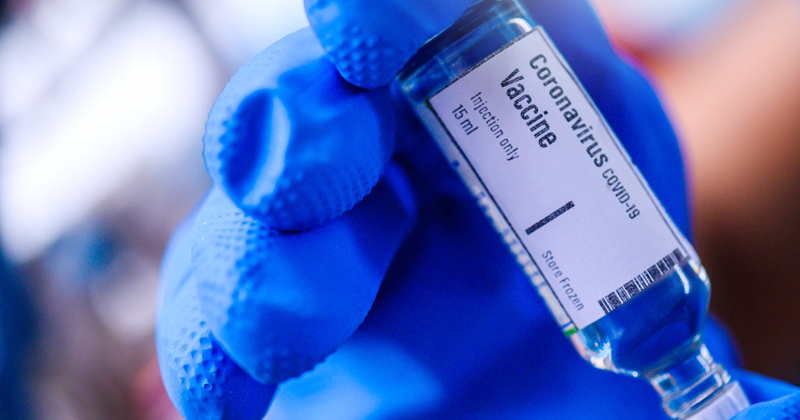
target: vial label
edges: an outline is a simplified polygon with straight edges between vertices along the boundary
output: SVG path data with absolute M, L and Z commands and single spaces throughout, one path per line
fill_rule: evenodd
M 584 328 L 615 309 L 658 280 L 685 257 L 696 258 L 693 250 L 673 224 L 571 70 L 542 29 L 538 27 L 492 55 L 428 99 L 427 106 L 449 135 L 436 136 L 442 148 L 458 166 L 462 176 L 479 198 L 491 200 L 498 209 L 495 216 L 504 219 L 576 328 Z

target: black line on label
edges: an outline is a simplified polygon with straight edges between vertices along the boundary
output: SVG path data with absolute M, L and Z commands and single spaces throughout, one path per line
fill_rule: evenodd
M 434 107 L 432 106 L 431 101 L 435 95 L 425 100 L 427 107 L 438 121 L 441 128 L 443 128 L 453 144 L 469 166 L 470 170 L 474 174 L 486 193 L 493 202 L 509 228 L 517 239 L 518 243 L 522 246 L 539 273 L 545 281 L 545 283 L 552 293 L 563 312 L 573 325 L 576 324 L 569 314 L 553 288 L 550 282 L 534 259 L 532 254 L 522 240 L 518 232 L 511 224 L 501 207 L 500 207 L 483 180 L 477 172 L 474 166 L 463 150 L 460 145 Z
M 656 212 L 661 218 L 677 243 L 687 256 L 691 255 L 688 251 L 684 243 L 680 239 L 679 234 L 674 231 L 678 229 L 668 222 L 666 211 L 658 202 L 647 182 L 644 177 L 638 170 L 626 150 L 622 148 L 620 140 L 613 131 L 594 101 L 589 95 L 582 83 L 578 79 L 560 52 L 556 49 L 546 32 L 541 26 L 536 26 L 531 33 L 535 32 L 543 39 L 545 44 L 574 82 L 588 103 L 600 120 L 606 132 L 612 140 L 611 142 L 620 153 L 624 161 L 632 171 L 635 177 L 643 188 L 645 193 L 655 208 Z
M 549 215 L 525 230 L 526 234 L 530 235 L 535 231 L 542 227 L 575 206 L 572 200 Z

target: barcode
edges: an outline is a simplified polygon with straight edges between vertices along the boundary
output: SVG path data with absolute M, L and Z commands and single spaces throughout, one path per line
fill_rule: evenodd
M 599 304 L 606 314 L 610 312 L 629 300 L 645 289 L 653 284 L 684 259 L 679 249 L 675 250 L 629 281 L 616 290 L 599 300 Z

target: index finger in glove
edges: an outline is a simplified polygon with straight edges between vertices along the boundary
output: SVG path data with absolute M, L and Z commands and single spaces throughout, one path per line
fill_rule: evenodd
M 254 57 L 238 71 L 228 83 L 210 111 L 203 140 L 205 165 L 214 182 L 223 188 L 232 201 L 248 215 L 271 227 L 283 230 L 300 230 L 315 227 L 341 214 L 363 198 L 377 182 L 394 149 L 395 113 L 388 89 L 370 91 L 353 86 L 344 81 L 324 55 L 324 51 L 311 31 L 306 28 L 285 37 Z
M 378 2 L 370 0 L 305 0 L 305 6 L 310 23 L 319 37 L 331 60 L 337 67 L 344 78 L 355 85 L 371 89 L 387 84 L 402 67 L 426 41 L 453 23 L 475 0 L 385 0 Z

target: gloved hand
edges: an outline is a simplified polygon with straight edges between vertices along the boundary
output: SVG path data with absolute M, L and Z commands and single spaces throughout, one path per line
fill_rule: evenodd
M 466 190 L 394 90 L 383 86 L 423 41 L 453 22 L 468 7 L 468 0 L 398 0 L 379 2 L 360 0 L 306 1 L 314 33 L 308 28 L 288 36 L 252 59 L 228 84 L 210 113 L 206 128 L 204 158 L 215 185 L 198 210 L 175 232 L 163 264 L 156 336 L 162 374 L 169 396 L 187 419 L 260 419 L 270 407 L 268 418 L 405 418 L 636 418 L 665 418 L 655 392 L 643 381 L 597 370 L 583 362 L 561 333 L 526 278 Z M 555 41 L 678 226 L 687 234 L 689 229 L 682 164 L 674 134 L 649 84 L 614 54 L 586 0 L 528 1 L 526 5 Z M 754 402 L 773 400 L 798 391 L 790 386 L 750 374 L 736 373 Z M 736 361 L 725 333 L 712 322 L 707 326 L 707 343 L 718 361 L 731 367 Z M 781 418 L 775 408 L 755 406 L 739 416 L 751 420 L 759 409 Z M 373 90 L 356 87 L 342 80 L 333 61 L 350 81 Z M 282 385 L 269 408 L 278 383 Z

